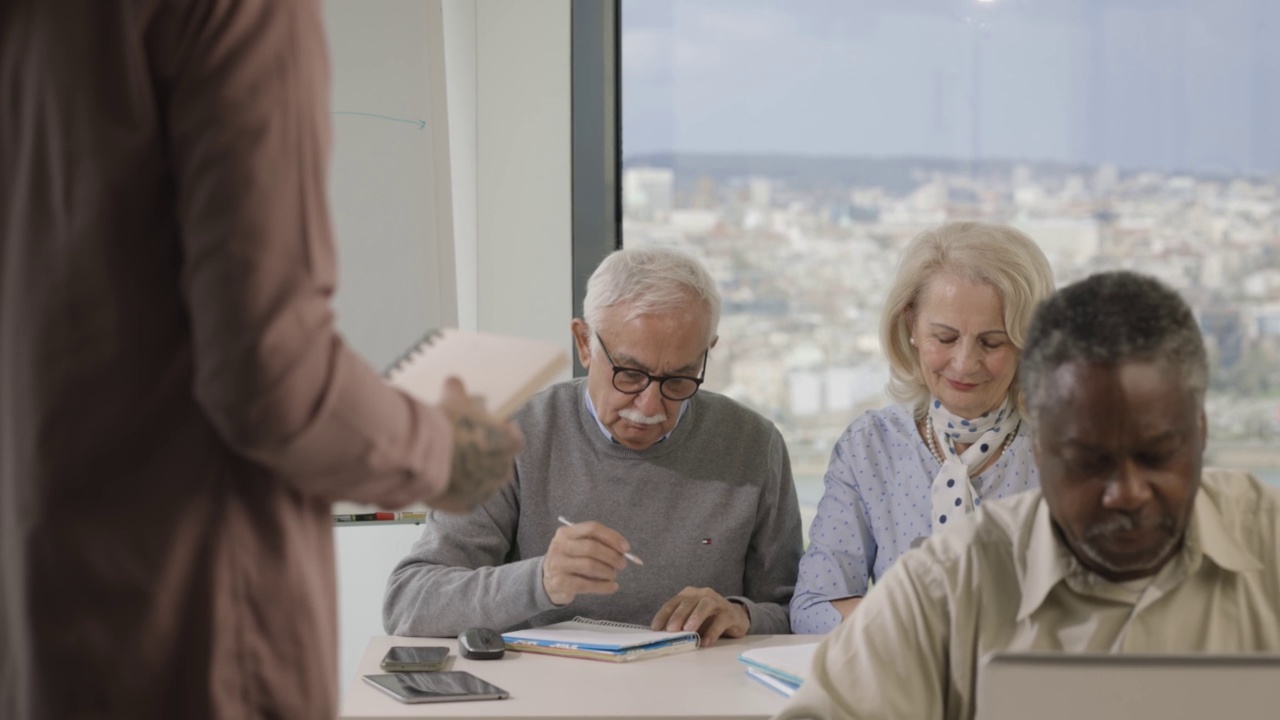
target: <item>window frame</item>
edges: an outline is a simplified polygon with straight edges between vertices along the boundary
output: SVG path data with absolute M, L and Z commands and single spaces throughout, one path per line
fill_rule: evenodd
M 581 313 L 587 282 L 592 272 L 608 254 L 622 247 L 622 212 L 620 178 L 622 149 L 621 144 L 620 40 L 621 0 L 571 0 L 571 78 L 572 246 L 573 313 Z M 586 373 L 574 354 L 574 377 L 584 377 Z

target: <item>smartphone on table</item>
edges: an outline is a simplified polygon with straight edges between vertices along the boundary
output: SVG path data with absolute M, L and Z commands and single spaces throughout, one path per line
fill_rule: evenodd
M 420 646 L 392 646 L 381 661 L 380 666 L 383 671 L 390 672 L 429 672 L 442 670 L 447 663 L 449 652 L 448 647 Z

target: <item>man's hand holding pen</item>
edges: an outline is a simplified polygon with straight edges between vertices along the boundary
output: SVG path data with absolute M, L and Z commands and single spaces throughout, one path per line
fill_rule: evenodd
M 549 598 L 558 605 L 565 605 L 573 601 L 578 594 L 612 594 L 618 590 L 617 573 L 626 567 L 628 560 L 639 565 L 645 564 L 631 552 L 628 541 L 616 531 L 597 522 L 573 523 L 563 517 L 558 517 L 561 525 L 552 540 L 543 561 L 543 584 Z M 695 631 L 699 633 L 703 647 L 713 645 L 720 637 L 741 638 L 750 631 L 750 615 L 744 605 L 730 601 L 710 588 L 686 587 L 663 605 L 651 622 L 651 629 L 670 631 Z
M 618 590 L 617 572 L 626 567 L 628 560 L 626 556 L 630 549 L 629 544 L 623 536 L 613 529 L 593 521 L 570 524 L 561 519 L 562 527 L 558 529 L 549 546 L 542 565 L 544 589 L 551 600 L 558 605 L 568 605 L 578 594 L 612 594 Z

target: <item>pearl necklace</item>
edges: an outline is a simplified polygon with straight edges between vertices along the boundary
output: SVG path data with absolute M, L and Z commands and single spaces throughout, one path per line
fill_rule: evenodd
M 931 416 L 926 416 L 926 427 L 925 434 L 927 447 L 939 462 L 946 463 L 945 457 L 941 452 L 937 446 L 936 433 L 933 425 Z M 1019 425 L 1014 428 L 1006 437 L 1001 447 L 995 455 L 996 457 L 1005 450 L 1010 445 L 1017 433 L 1021 421 L 1019 419 Z

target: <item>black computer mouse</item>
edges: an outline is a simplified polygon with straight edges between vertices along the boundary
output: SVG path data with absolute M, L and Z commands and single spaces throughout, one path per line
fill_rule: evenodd
M 487 660 L 503 658 L 505 646 L 502 635 L 493 629 L 476 627 L 464 630 L 458 637 L 460 655 L 465 659 L 478 660 Z

